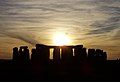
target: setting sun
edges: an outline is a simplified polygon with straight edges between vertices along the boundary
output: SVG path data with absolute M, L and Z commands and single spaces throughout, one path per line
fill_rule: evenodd
M 70 37 L 63 33 L 56 33 L 53 38 L 53 43 L 58 46 L 68 45 L 72 42 L 71 41 Z

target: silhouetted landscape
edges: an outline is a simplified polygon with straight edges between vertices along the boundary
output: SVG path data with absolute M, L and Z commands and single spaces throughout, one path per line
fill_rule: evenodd
M 63 81 L 69 82 L 73 81 L 74 82 L 86 82 L 84 81 L 91 82 L 108 82 L 112 81 L 115 82 L 119 82 L 120 76 L 120 0 L 0 0 L 0 82 L 55 82 L 65 82 Z
M 31 52 L 32 52 L 30 55 L 30 51 L 27 46 L 20 46 L 20 48 L 14 47 L 13 50 L 13 58 L 10 60 L 0 60 L 0 79 L 4 81 L 11 81 L 9 82 L 16 81 L 14 82 L 23 81 L 39 82 L 43 81 L 45 82 L 48 81 L 72 81 L 89 81 L 89 82 L 93 81 L 97 82 L 98 81 L 115 81 L 119 80 L 120 68 L 120 61 L 118 60 L 107 60 L 107 53 L 104 51 L 100 49 L 86 49 L 83 45 L 69 46 L 49 46 L 40 44 L 36 44 L 36 48 L 32 49 Z M 54 58 L 50 59 L 50 53 L 52 53 L 53 57 Z M 49 50 L 52 49 L 52 51 Z

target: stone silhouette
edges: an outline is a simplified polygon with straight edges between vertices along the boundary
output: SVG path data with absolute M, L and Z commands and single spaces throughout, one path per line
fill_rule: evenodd
M 39 63 L 44 64 L 48 64 L 50 60 L 50 48 L 53 48 L 53 62 L 57 64 L 64 63 L 64 64 L 67 63 L 65 64 L 72 62 L 70 63 L 74 62 L 78 63 L 83 62 L 87 60 L 96 61 L 106 61 L 107 59 L 107 53 L 100 49 L 88 49 L 88 53 L 87 50 L 87 49 L 82 46 L 84 45 L 70 46 L 49 46 L 41 44 L 36 44 L 36 48 L 34 49 L 32 49 L 31 59 L 30 58 L 29 50 L 27 46 L 22 46 L 19 48 L 15 47 L 14 49 L 13 47 L 13 60 L 17 60 L 20 61 L 25 62 L 30 60 L 30 61 Z
M 31 50 L 31 54 L 30 54 L 28 46 L 24 46 L 16 47 L 13 48 L 13 59 L 11 60 L 0 60 L 0 74 L 1 80 L 3 77 L 5 81 L 6 80 L 5 77 L 9 78 L 9 82 L 11 78 L 13 82 L 14 79 L 15 81 L 15 82 L 19 80 L 22 81 L 38 82 L 43 81 L 59 81 L 57 80 L 64 81 L 72 81 L 70 80 L 79 81 L 94 81 L 96 82 L 100 80 L 101 79 L 107 79 L 107 81 L 113 79 L 119 78 L 118 74 L 120 73 L 119 68 L 120 70 L 120 63 L 119 59 L 117 60 L 107 60 L 107 53 L 101 49 L 88 49 L 83 46 L 84 45 L 66 46 L 49 46 L 41 44 L 37 44 L 34 46 L 36 47 Z M 50 56 L 51 54 L 53 58 L 51 60 Z M 52 48 L 52 53 L 51 51 Z

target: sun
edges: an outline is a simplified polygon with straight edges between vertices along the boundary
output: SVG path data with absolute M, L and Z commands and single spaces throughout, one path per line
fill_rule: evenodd
M 64 33 L 55 33 L 54 37 L 53 38 L 53 44 L 58 46 L 69 45 L 70 45 L 71 41 L 70 37 L 66 34 Z

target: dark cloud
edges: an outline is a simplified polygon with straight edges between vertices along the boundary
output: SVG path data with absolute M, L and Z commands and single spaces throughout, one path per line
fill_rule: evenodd
M 12 38 L 18 39 L 22 41 L 26 42 L 32 45 L 34 45 L 38 43 L 40 43 L 34 39 L 31 37 L 29 37 L 31 36 L 25 33 L 20 32 L 22 33 L 10 32 L 8 31 L 10 30 L 6 30 L 2 28 L 1 30 L 0 28 L 0 33 L 3 37 L 5 35 Z
M 102 34 L 110 32 L 114 30 L 119 29 L 120 25 L 120 7 L 114 4 L 117 4 L 114 2 L 120 3 L 120 1 L 119 0 L 113 1 L 114 0 L 107 1 L 109 0 L 98 0 L 98 2 L 104 2 L 104 5 L 100 5 L 96 7 L 97 11 L 104 14 L 108 16 L 108 18 L 103 19 L 105 20 L 101 20 L 95 21 L 95 22 L 91 24 L 91 31 L 87 34 Z M 108 1 L 108 3 L 106 2 Z
M 93 0 L 99 2 L 104 2 L 106 5 L 106 3 L 110 4 L 119 3 L 120 1 L 120 0 Z
M 112 18 L 105 20 L 107 21 L 102 21 L 96 22 L 91 25 L 91 27 L 95 29 L 94 31 L 93 29 L 87 34 L 101 34 L 109 32 L 113 31 L 111 30 L 119 29 L 120 24 L 119 26 L 120 22 L 120 17 L 112 17 Z
M 116 6 L 102 6 L 98 8 L 98 10 L 106 14 L 113 16 L 114 15 L 115 16 L 116 15 L 120 16 L 120 7 Z

